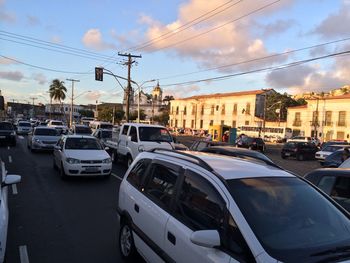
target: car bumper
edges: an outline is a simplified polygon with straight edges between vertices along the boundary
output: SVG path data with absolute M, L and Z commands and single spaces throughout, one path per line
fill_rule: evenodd
M 64 168 L 65 174 L 69 176 L 105 176 L 110 174 L 112 169 L 112 163 L 100 164 L 73 164 L 65 163 Z
M 52 151 L 54 149 L 54 145 L 57 143 L 53 144 L 45 144 L 33 143 L 32 145 L 32 149 L 39 150 L 45 150 Z

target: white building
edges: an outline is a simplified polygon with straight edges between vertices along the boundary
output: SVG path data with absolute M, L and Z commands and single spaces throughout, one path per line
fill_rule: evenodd
M 52 103 L 54 104 L 46 104 L 45 107 L 45 111 L 46 115 L 52 115 L 52 118 L 57 118 L 61 119 L 68 118 L 69 121 L 69 119 L 71 108 L 71 104 L 67 104 L 65 103 L 61 104 L 57 103 Z M 80 116 L 79 110 L 80 111 L 84 109 L 84 107 L 80 105 L 73 105 L 73 118 L 79 118 Z
M 258 90 L 224 93 L 219 93 L 196 96 L 173 100 L 170 103 L 170 126 L 177 128 L 208 129 L 210 125 L 214 125 L 221 124 L 230 126 L 234 128 L 239 127 L 244 125 L 261 126 L 263 117 L 265 96 L 276 91 L 272 89 L 267 90 Z
M 342 140 L 350 140 L 350 94 L 346 94 L 348 95 L 321 97 L 311 99 L 307 99 L 307 105 L 288 108 L 287 126 L 292 128 L 294 135 L 300 134 L 306 136 L 317 137 L 324 141 L 335 140 L 333 139 Z

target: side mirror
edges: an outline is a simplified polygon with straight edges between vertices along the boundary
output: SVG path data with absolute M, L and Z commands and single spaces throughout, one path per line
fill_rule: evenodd
M 220 243 L 220 238 L 219 234 L 217 230 L 199 230 L 201 231 L 196 231 L 192 233 L 190 238 L 191 242 L 197 245 L 204 247 L 211 248 L 215 247 L 220 246 L 221 242 Z
M 9 174 L 11 175 L 6 175 L 5 178 L 4 183 L 3 181 L 2 186 L 6 186 L 18 183 L 21 181 L 21 176 L 19 175 L 15 175 Z

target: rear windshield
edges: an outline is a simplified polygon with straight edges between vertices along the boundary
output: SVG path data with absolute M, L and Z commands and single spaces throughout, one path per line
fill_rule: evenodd
M 51 122 L 51 125 L 58 125 L 62 126 L 63 124 L 63 122 L 58 121 L 55 121 Z
M 139 133 L 140 141 L 145 141 L 172 142 L 172 138 L 171 136 L 166 128 L 156 127 L 139 127 Z
M 34 134 L 35 135 L 50 136 L 58 136 L 58 134 L 56 130 L 54 129 L 37 129 L 39 128 L 35 129 Z
M 236 179 L 228 180 L 229 190 L 236 203 L 258 239 L 268 253 L 273 257 L 283 262 L 308 262 L 320 260 L 326 260 L 327 254 L 319 254 L 333 248 L 346 246 L 350 244 L 350 219 L 320 193 L 308 184 L 300 179 L 295 177 L 266 177 L 264 178 L 254 178 Z
M 75 129 L 75 133 L 80 134 L 89 134 L 89 136 L 92 132 L 91 128 L 90 128 L 86 126 L 87 127 L 76 127 Z
M 31 124 L 26 122 L 21 122 L 17 124 L 19 125 L 17 126 L 30 127 L 31 127 Z
M 102 147 L 100 143 L 94 138 L 67 138 L 65 146 L 65 149 L 78 150 L 102 150 Z
M 13 127 L 11 123 L 4 122 L 0 122 L 0 129 L 3 130 L 13 130 Z
M 326 147 L 322 150 L 325 151 L 330 152 L 334 152 L 340 149 L 344 148 L 344 146 L 339 145 L 341 146 L 339 146 L 331 145 Z

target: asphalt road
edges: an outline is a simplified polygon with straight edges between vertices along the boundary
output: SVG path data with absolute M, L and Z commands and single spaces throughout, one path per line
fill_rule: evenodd
M 0 157 L 5 163 L 9 174 L 17 174 L 22 175 L 22 182 L 16 185 L 16 189 L 10 187 L 9 194 L 10 220 L 9 224 L 7 250 L 7 262 L 12 263 L 23 262 L 23 248 L 26 248 L 29 262 L 39 262 L 62 263 L 77 262 L 92 263 L 101 262 L 108 263 L 123 262 L 119 254 L 117 239 L 119 225 L 117 221 L 116 210 L 117 198 L 120 181 L 126 170 L 125 166 L 119 164 L 113 166 L 113 172 L 116 176 L 112 176 L 108 179 L 92 178 L 74 178 L 67 181 L 62 181 L 57 172 L 53 169 L 51 153 L 31 153 L 26 146 L 26 138 L 19 135 L 17 147 L 0 146 Z M 22 253 L 22 262 L 21 260 L 20 249 Z

